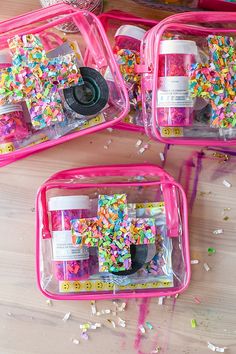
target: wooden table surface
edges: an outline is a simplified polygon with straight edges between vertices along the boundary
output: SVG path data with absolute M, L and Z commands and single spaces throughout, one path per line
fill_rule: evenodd
M 37 288 L 35 276 L 35 223 L 34 202 L 37 189 L 47 177 L 59 170 L 93 164 L 143 162 L 161 163 L 159 154 L 165 146 L 150 141 L 150 148 L 142 155 L 137 154 L 135 143 L 141 135 L 113 130 L 111 133 L 107 131 L 84 137 L 42 152 L 1 169 L 0 176 L 0 354 L 30 354 L 121 353 L 127 354 L 138 353 L 150 353 L 159 345 L 162 353 L 204 354 L 211 352 L 207 347 L 208 341 L 220 346 L 228 347 L 228 353 L 236 354 L 236 274 L 235 270 L 236 260 L 236 220 L 235 198 L 236 194 L 235 157 L 224 164 L 212 156 L 212 152 L 207 153 L 211 159 L 203 160 L 203 167 L 199 177 L 198 190 L 193 210 L 189 217 L 191 253 L 192 259 L 198 259 L 201 263 L 192 267 L 192 278 L 190 288 L 177 299 L 165 299 L 163 306 L 158 305 L 158 299 L 128 301 L 126 310 L 121 316 L 127 320 L 127 327 L 113 329 L 104 317 L 97 319 L 104 324 L 102 328 L 90 333 L 89 341 L 80 338 L 79 324 L 92 319 L 89 302 L 53 302 L 50 307 Z M 0 19 L 4 19 L 39 8 L 38 0 L 1 0 Z M 193 149 L 184 147 L 171 147 L 165 168 L 177 178 L 183 162 L 191 156 Z M 147 17 L 160 18 L 164 15 L 128 0 L 106 1 L 106 9 L 117 8 Z M 138 332 L 138 320 L 141 315 L 155 327 L 140 338 Z M 112 308 L 112 301 L 102 301 L 97 304 L 98 309 Z M 210 257 L 207 253 L 208 247 L 215 247 L 217 253 Z M 219 228 L 225 229 L 222 235 L 214 236 L 212 231 Z M 66 312 L 71 312 L 71 318 L 66 322 L 61 321 Z M 225 178 L 232 183 L 232 188 L 227 188 L 222 183 Z M 113 140 L 108 150 L 103 149 L 108 138 Z M 196 319 L 198 325 L 194 330 L 191 326 L 191 319 Z M 203 266 L 204 261 L 208 263 L 211 269 L 208 273 Z M 72 338 L 79 338 L 80 344 L 73 344 Z M 194 297 L 199 298 L 201 303 L 196 305 Z M 229 220 L 223 220 L 226 214 Z M 189 177 L 191 183 L 194 177 Z M 224 211 L 225 207 L 232 209 Z M 144 141 L 149 139 L 141 137 Z

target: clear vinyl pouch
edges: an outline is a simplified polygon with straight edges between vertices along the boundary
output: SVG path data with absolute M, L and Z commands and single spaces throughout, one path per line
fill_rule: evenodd
M 59 4 L 0 22 L 0 165 L 2 166 L 37 151 L 42 150 L 73 138 L 112 126 L 126 116 L 129 109 L 128 95 L 104 30 L 98 18 L 93 14 L 86 11 L 78 11 L 74 7 L 63 4 Z M 63 25 L 72 23 L 77 29 L 77 33 L 69 34 L 61 31 Z M 113 85 L 105 78 L 105 74 L 108 69 L 113 80 Z
M 190 278 L 190 264 L 189 253 L 187 203 L 183 189 L 173 178 L 157 165 L 131 165 L 99 166 L 63 171 L 53 176 L 41 186 L 37 194 L 36 209 L 36 241 L 37 279 L 40 290 L 47 296 L 54 299 L 94 299 L 163 296 L 173 295 L 182 292 L 188 285 Z
M 136 65 L 139 64 L 140 58 L 140 51 L 141 39 L 144 33 L 148 31 L 159 22 L 158 21 L 134 16 L 132 14 L 117 10 L 112 10 L 106 13 L 102 13 L 99 18 L 106 32 L 118 65 L 122 74 L 129 95 L 130 107 L 130 113 L 124 118 L 123 122 L 117 124 L 116 128 L 144 132 L 142 114 L 141 93 L 140 84 L 141 76 L 136 71 Z
M 143 118 L 146 131 L 149 136 L 164 143 L 194 145 L 236 145 L 236 84 L 235 65 L 236 61 L 235 48 L 236 31 L 234 14 L 227 12 L 189 12 L 171 16 L 163 20 L 146 34 L 141 46 L 141 62 L 138 71 L 142 73 L 142 78 L 141 82 L 142 90 Z

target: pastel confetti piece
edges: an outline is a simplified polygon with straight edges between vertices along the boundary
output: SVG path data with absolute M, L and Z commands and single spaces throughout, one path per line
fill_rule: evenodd
M 209 265 L 206 263 L 203 264 L 205 270 L 208 272 L 210 269 Z
M 223 229 L 217 229 L 213 231 L 213 234 L 218 235 L 219 234 L 223 234 Z
M 209 342 L 208 343 L 208 348 L 213 351 L 215 352 L 219 352 L 221 353 L 225 352 L 226 349 L 227 351 L 227 347 L 220 347 L 216 346 L 213 344 Z
M 195 319 L 191 319 L 191 326 L 192 328 L 196 328 L 197 327 L 197 323 Z
M 226 188 L 231 188 L 232 186 L 232 184 L 226 180 L 222 180 L 224 181 L 222 182 L 224 186 L 228 187 Z
M 38 36 L 31 34 L 26 35 L 16 36 L 7 41 L 12 55 L 13 66 L 0 70 L 0 104 L 11 103 L 16 103 L 25 101 L 31 117 L 32 124 L 35 129 L 41 129 L 54 123 L 64 121 L 64 116 L 62 102 L 59 91 L 78 84 L 83 83 L 79 68 L 76 65 L 76 59 L 75 54 L 70 54 L 51 59 L 47 58 L 46 53 Z
M 62 320 L 65 322 L 69 320 L 71 316 L 71 312 L 69 312 L 65 314 Z
M 141 218 L 128 218 L 128 211 L 127 198 L 125 194 L 115 194 L 113 195 L 100 195 L 98 199 L 98 217 L 89 219 L 77 219 L 71 220 L 72 238 L 72 243 L 76 246 L 98 247 L 99 267 L 99 272 L 111 272 L 124 271 L 131 268 L 131 258 L 130 245 L 155 244 L 155 220 L 152 218 L 141 219 Z
M 199 260 L 191 260 L 191 263 L 192 265 L 199 264 Z
M 146 321 L 146 325 L 151 331 L 153 328 L 153 326 L 150 322 Z
M 145 334 L 146 331 L 143 325 L 139 325 L 139 329 L 142 334 Z
M 209 247 L 208 250 L 208 255 L 212 255 L 212 254 L 216 253 L 216 252 L 215 248 L 211 247 Z
M 79 340 L 75 338 L 73 340 L 72 338 L 72 343 L 76 345 L 80 344 L 79 343 Z

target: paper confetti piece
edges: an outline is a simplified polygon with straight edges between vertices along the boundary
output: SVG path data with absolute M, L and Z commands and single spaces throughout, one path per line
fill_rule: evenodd
M 215 352 L 219 352 L 221 353 L 225 352 L 226 349 L 227 351 L 227 347 L 220 347 L 216 346 L 213 344 L 209 342 L 208 343 L 208 348 L 213 351 Z
M 118 318 L 118 324 L 119 326 L 124 328 L 125 326 L 126 328 L 126 321 L 122 319 L 119 317 Z
M 159 297 L 158 300 L 158 305 L 163 305 L 163 303 L 164 297 Z
M 213 234 L 218 235 L 219 234 L 223 234 L 223 229 L 217 229 L 213 231 Z
M 195 319 L 191 319 L 191 326 L 192 328 L 196 328 L 197 327 L 197 323 Z
M 142 140 L 140 139 L 138 140 L 137 141 L 135 145 L 137 148 L 141 146 L 142 142 Z
M 146 321 L 146 325 L 151 331 L 153 329 L 153 325 L 148 321 Z
M 203 264 L 205 270 L 208 272 L 210 269 L 209 265 L 206 263 Z
M 114 321 L 110 319 L 107 319 L 108 322 L 112 324 L 113 328 L 116 328 L 116 325 Z
M 228 188 L 232 187 L 232 184 L 226 180 L 222 180 L 224 181 L 222 182 L 224 186 L 226 186 Z
M 199 260 L 191 260 L 191 263 L 192 265 L 199 264 Z
M 216 253 L 216 252 L 215 248 L 211 247 L 209 247 L 208 250 L 208 255 L 212 255 L 212 254 Z
M 73 344 L 78 345 L 79 344 L 79 340 L 75 338 L 76 339 L 72 339 Z
M 145 334 L 146 331 L 143 325 L 139 325 L 139 329 L 142 334 Z
M 91 309 L 92 315 L 96 315 L 97 312 L 96 305 L 95 301 L 91 301 Z
M 65 314 L 62 320 L 65 322 L 69 320 L 71 316 L 71 312 L 69 312 Z
M 198 299 L 200 298 L 195 297 L 193 298 L 195 303 L 200 304 L 202 302 Z
M 51 300 L 52 299 L 47 299 L 46 302 L 48 306 L 52 306 L 53 304 Z
M 165 161 L 165 157 L 163 153 L 161 152 L 160 151 L 159 155 L 162 162 Z
M 87 331 L 88 330 L 84 331 L 81 333 L 81 338 L 85 340 L 88 340 L 89 338 Z

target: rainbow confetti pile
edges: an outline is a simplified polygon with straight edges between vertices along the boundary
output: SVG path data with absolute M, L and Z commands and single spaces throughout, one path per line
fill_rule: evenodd
M 48 59 L 39 37 L 29 34 L 30 35 L 16 36 L 8 41 L 13 61 L 13 66 L 0 70 L 0 104 L 13 103 L 25 101 L 31 116 L 32 124 L 35 129 L 40 129 L 50 125 L 59 121 L 63 121 L 64 117 L 62 103 L 59 90 L 75 85 L 83 83 L 80 71 L 77 67 L 75 54 L 70 54 L 60 57 Z
M 212 106 L 212 112 L 211 123 L 213 127 L 228 128 L 236 126 L 236 54 L 233 45 L 233 38 L 225 36 L 212 36 L 208 36 L 208 45 L 210 53 L 210 61 L 206 64 L 199 63 L 191 65 L 190 76 L 190 90 L 192 98 L 201 97 L 207 100 L 209 100 Z
M 98 201 L 98 217 L 90 219 L 76 219 L 71 221 L 72 231 L 72 241 L 74 245 L 85 245 L 89 247 L 98 247 L 99 267 L 99 272 L 115 272 L 127 270 L 131 268 L 131 262 L 130 245 L 152 244 L 155 243 L 155 234 L 156 230 L 155 225 L 155 220 L 152 218 L 148 218 L 132 219 L 128 217 L 127 198 L 125 194 L 115 194 L 110 196 L 106 195 L 100 195 Z

